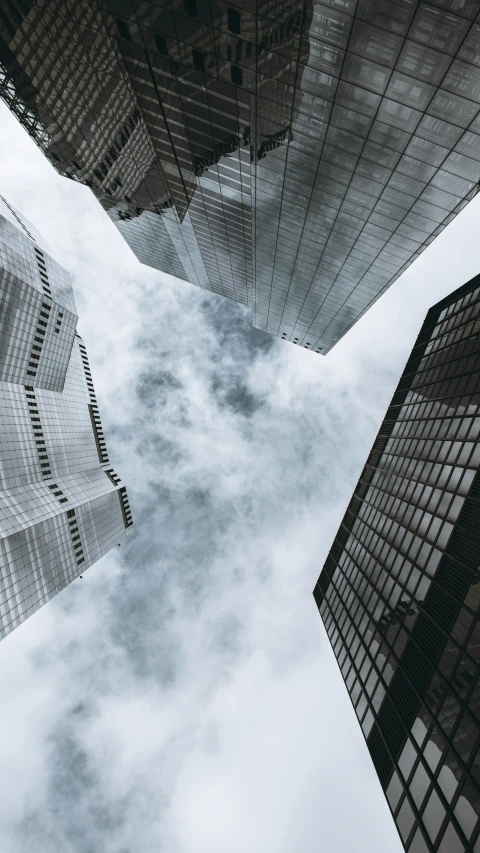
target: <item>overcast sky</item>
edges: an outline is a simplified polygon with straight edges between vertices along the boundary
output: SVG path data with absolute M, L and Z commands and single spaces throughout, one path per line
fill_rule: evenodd
M 2 853 L 290 853 L 400 853 L 402 848 L 313 599 L 313 588 L 425 314 L 431 305 L 479 272 L 478 225 L 480 201 L 474 200 L 412 267 L 325 358 L 253 330 L 249 313 L 238 305 L 140 265 L 87 188 L 59 177 L 0 101 L 0 192 L 41 230 L 58 260 L 72 272 L 80 318 L 78 328 L 87 345 L 111 461 L 128 487 L 135 526 L 128 539 L 0 643 L 1 702 L 0 707 L 0 832 Z

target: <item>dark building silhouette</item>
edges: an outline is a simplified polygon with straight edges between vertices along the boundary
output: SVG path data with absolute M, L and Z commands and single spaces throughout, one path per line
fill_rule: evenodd
M 0 11 L 0 94 L 60 173 L 90 186 L 141 261 L 251 307 L 254 326 L 324 355 L 477 193 L 480 176 L 480 58 L 476 0 L 323 0 L 245 0 L 229 3 L 218 0 L 23 0 L 5 0 Z
M 413 853 L 477 853 L 480 849 L 480 566 L 480 280 L 478 276 L 429 310 L 313 593 L 406 851 Z

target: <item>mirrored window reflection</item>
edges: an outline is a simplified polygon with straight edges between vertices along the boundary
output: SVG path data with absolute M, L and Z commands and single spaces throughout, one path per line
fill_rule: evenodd
M 409 853 L 429 853 L 429 850 L 422 834 L 420 828 L 418 828 L 408 848 Z
M 441 801 L 439 796 L 435 790 L 433 790 L 429 797 L 423 813 L 423 822 L 432 841 L 435 842 L 446 814 L 446 810 Z
M 420 810 L 429 787 L 431 780 L 424 766 L 420 762 L 414 774 L 409 787 L 410 792 L 417 807 Z
M 405 798 L 401 807 L 400 808 L 395 820 L 401 837 L 404 843 L 407 841 L 415 821 L 414 813 L 407 798 Z
M 452 823 L 449 823 L 438 848 L 438 853 L 464 853 L 465 847 Z
M 411 770 L 415 762 L 417 755 L 415 748 L 411 740 L 408 738 L 398 762 L 400 768 L 405 779 L 408 779 Z
M 454 809 L 454 814 L 458 821 L 467 839 L 469 840 L 477 826 L 480 813 L 480 796 L 478 788 L 475 788 L 471 782 L 467 780 L 464 784 Z

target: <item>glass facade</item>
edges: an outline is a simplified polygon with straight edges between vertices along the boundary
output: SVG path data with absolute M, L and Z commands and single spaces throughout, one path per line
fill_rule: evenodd
M 39 388 L 62 391 L 72 349 L 78 317 L 69 275 L 39 244 L 33 235 L 33 228 L 0 195 L 0 280 L 1 292 L 0 315 L 0 381 L 31 384 Z
M 76 332 L 77 315 L 69 274 L 40 247 L 31 225 L 0 197 L 0 639 L 90 566 L 124 537 L 132 521 L 126 490 L 109 463 L 85 346 Z
M 406 851 L 413 853 L 480 853 L 480 295 L 480 275 L 429 310 L 313 593 Z
M 254 326 L 324 355 L 435 238 L 477 192 L 480 175 L 480 12 L 476 0 L 322 0 L 258 0 L 156 0 L 9 0 L 0 17 L 0 94 L 58 170 L 92 189 L 141 261 L 251 307 Z

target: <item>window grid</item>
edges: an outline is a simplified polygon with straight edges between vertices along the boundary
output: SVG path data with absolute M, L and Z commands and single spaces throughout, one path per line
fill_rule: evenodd
M 480 325 L 480 277 L 476 278 L 430 310 L 411 354 L 317 584 L 314 596 L 404 845 L 411 853 L 472 851 L 480 841 L 480 638 L 478 561 L 480 553 Z

